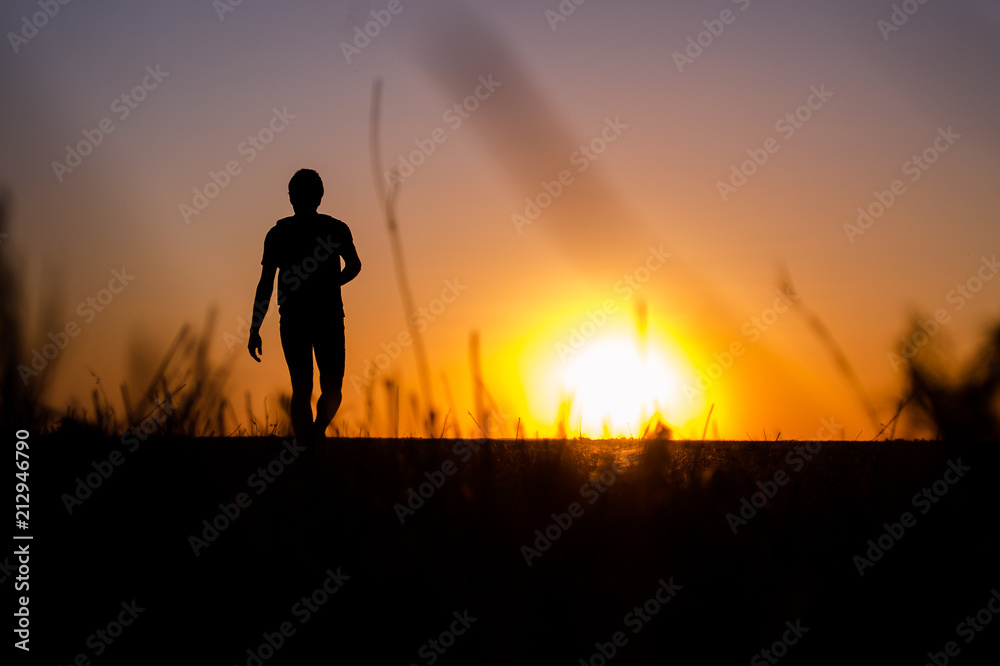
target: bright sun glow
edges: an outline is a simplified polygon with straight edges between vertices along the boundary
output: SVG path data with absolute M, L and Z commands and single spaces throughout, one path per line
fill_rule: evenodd
M 682 396 L 680 375 L 652 344 L 643 353 L 634 341 L 624 336 L 592 340 L 568 362 L 562 376 L 563 390 L 573 399 L 569 425 L 572 429 L 581 428 L 585 436 L 639 436 L 642 426 L 659 411 L 666 420 L 671 420 L 671 408 L 679 404 Z

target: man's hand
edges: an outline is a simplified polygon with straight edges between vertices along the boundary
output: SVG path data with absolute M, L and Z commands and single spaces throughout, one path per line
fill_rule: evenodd
M 275 276 L 278 270 L 278 266 L 274 264 L 262 264 L 261 276 L 256 289 L 250 327 L 248 349 L 252 358 L 260 364 L 261 360 L 258 355 L 262 350 L 262 341 L 259 333 L 259 329 L 267 312 L 269 303 L 273 290 Z
M 361 262 L 353 242 L 349 242 L 346 247 L 341 248 L 341 255 L 344 260 L 344 267 L 341 272 L 340 279 L 340 284 L 343 285 L 351 281 L 360 273 L 361 267 Z
M 261 360 L 257 354 L 262 354 L 262 340 L 258 330 L 250 331 L 248 347 L 249 352 L 252 358 L 260 364 Z

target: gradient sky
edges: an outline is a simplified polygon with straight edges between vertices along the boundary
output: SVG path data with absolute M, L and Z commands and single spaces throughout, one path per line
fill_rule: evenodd
M 327 187 L 321 210 L 349 224 L 365 268 L 344 290 L 348 343 L 345 402 L 339 418 L 356 430 L 365 413 L 351 380 L 407 327 L 385 225 L 372 181 L 368 136 L 372 81 L 383 80 L 381 154 L 391 168 L 436 134 L 445 138 L 401 186 L 397 209 L 415 302 L 429 308 L 453 280 L 466 288 L 425 327 L 436 401 L 447 409 L 442 374 L 447 377 L 464 432 L 470 433 L 469 335 L 480 332 L 484 382 L 512 427 L 520 417 L 522 433 L 552 435 L 562 378 L 575 358 L 636 334 L 634 308 L 641 299 L 648 309 L 650 346 L 671 368 L 674 396 L 661 407 L 668 420 L 699 437 L 709 405 L 720 437 L 816 437 L 825 418 L 844 426 L 831 437 L 874 435 L 859 401 L 804 318 L 791 309 L 749 335 L 774 304 L 783 266 L 806 306 L 822 319 L 852 364 L 884 423 L 893 414 L 905 377 L 889 363 L 914 313 L 948 315 L 933 341 L 963 360 L 998 316 L 1000 280 L 986 282 L 970 299 L 952 293 L 999 251 L 1000 2 L 977 0 L 900 3 L 893 25 L 894 3 L 855 0 L 670 2 L 589 0 L 557 23 L 558 1 L 527 2 L 246 0 L 222 13 L 223 1 L 68 3 L 36 30 L 24 28 L 47 2 L 13 0 L 2 5 L 0 181 L 13 197 L 12 229 L 3 243 L 21 253 L 32 303 L 61 294 L 65 319 L 82 327 L 52 370 L 50 400 L 59 406 L 90 392 L 92 368 L 108 385 L 137 380 L 156 361 L 184 322 L 201 325 L 211 307 L 218 309 L 213 348 L 221 362 L 237 354 L 230 386 L 237 405 L 248 390 L 257 404 L 289 386 L 277 335 L 275 304 L 262 330 L 265 361 L 259 366 L 248 357 L 239 321 L 249 315 L 265 232 L 289 213 L 286 181 L 301 166 L 319 170 Z M 76 309 L 123 268 L 136 278 L 89 322 Z M 695 400 L 680 391 L 737 341 L 744 352 Z M 520 230 L 512 218 L 564 171 L 568 181 L 552 205 Z M 240 170 L 188 224 L 181 211 L 232 160 Z M 561 359 L 560 346 L 610 299 L 616 309 L 575 354 Z M 413 350 L 407 346 L 379 378 L 396 377 L 408 393 L 418 387 Z M 499 84 L 460 125 L 446 112 L 491 77 Z M 869 207 L 898 181 L 893 203 L 860 235 L 845 231 Z M 87 133 L 102 140 L 71 172 L 54 167 Z M 740 187 L 722 196 L 719 185 L 753 155 L 768 157 Z M 344 52 L 374 13 L 392 19 L 357 53 Z M 615 138 L 593 162 L 576 151 L 602 136 Z M 282 128 L 260 151 L 243 142 L 269 125 Z M 642 272 L 652 247 L 672 255 L 656 271 Z M 639 290 L 621 287 L 625 275 L 645 278 Z M 130 109 L 119 99 L 144 82 Z M 907 164 L 928 149 L 934 164 Z M 801 123 L 781 120 L 799 109 Z

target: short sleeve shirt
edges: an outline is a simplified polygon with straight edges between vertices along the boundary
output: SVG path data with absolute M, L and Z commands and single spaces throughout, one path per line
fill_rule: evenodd
M 354 245 L 349 227 L 343 221 L 318 213 L 309 215 L 288 217 L 280 220 L 270 229 L 265 238 L 262 265 L 276 265 L 279 269 L 278 292 L 279 313 L 282 318 L 301 317 L 344 316 L 341 288 L 341 255 Z

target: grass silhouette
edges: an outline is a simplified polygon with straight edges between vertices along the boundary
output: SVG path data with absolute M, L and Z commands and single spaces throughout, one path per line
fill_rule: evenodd
M 951 441 L 1000 441 L 1000 322 L 989 333 L 964 367 L 953 373 L 945 371 L 946 361 L 934 354 L 933 349 L 925 349 L 912 360 L 907 369 L 908 395 L 906 402 L 913 404 L 919 421 L 934 429 L 938 438 Z M 921 329 L 915 321 L 910 332 L 910 339 Z
M 404 309 L 404 315 L 416 358 L 420 386 L 426 411 L 425 432 L 428 436 L 433 436 L 436 428 L 436 415 L 430 377 L 429 363 L 421 331 L 415 325 L 411 315 L 417 311 L 405 263 L 395 206 L 399 195 L 399 188 L 402 181 L 394 169 L 392 173 L 395 177 L 387 184 L 382 163 L 380 147 L 381 80 L 376 80 L 373 84 L 371 102 L 369 128 L 371 163 L 376 194 L 388 229 L 395 274 Z M 398 406 L 395 411 L 398 415 Z
M 618 631 L 627 632 L 614 663 L 740 663 L 780 637 L 786 622 L 800 619 L 814 632 L 795 647 L 794 662 L 815 664 L 922 659 L 931 646 L 914 637 L 938 636 L 985 599 L 996 567 L 990 524 L 999 449 L 953 442 L 997 437 L 996 401 L 1000 359 L 1000 328 L 989 338 L 964 374 L 948 378 L 932 356 L 912 364 L 907 408 L 925 416 L 944 442 L 835 442 L 822 444 L 798 470 L 788 462 L 803 451 L 800 442 L 719 442 L 703 440 L 682 443 L 665 438 L 594 440 L 573 436 L 568 395 L 560 409 L 561 438 L 525 441 L 497 409 L 476 362 L 478 338 L 470 338 L 470 373 L 480 404 L 461 426 L 453 403 L 434 438 L 348 437 L 346 422 L 334 426 L 339 438 L 308 447 L 281 465 L 288 406 L 257 419 L 247 394 L 244 426 L 226 396 L 232 364 L 212 361 L 213 312 L 199 329 L 183 326 L 139 391 L 120 386 L 124 414 L 117 414 L 97 370 L 89 407 L 45 408 L 45 381 L 25 387 L 16 370 L 27 348 L 21 287 L 10 246 L 0 245 L 0 310 L 4 376 L 0 407 L 4 426 L 32 431 L 32 515 L 46 546 L 31 560 L 45 576 L 31 588 L 34 601 L 59 632 L 37 647 L 53 663 L 67 663 L 121 599 L 135 599 L 151 613 L 101 657 L 101 664 L 147 662 L 151 644 L 164 661 L 190 660 L 193 645 L 204 663 L 251 663 L 246 654 L 289 617 L 289 606 L 318 587 L 327 571 L 341 568 L 352 578 L 283 643 L 271 663 L 316 663 L 348 645 L 375 663 L 412 663 L 421 645 L 440 635 L 453 613 L 467 609 L 478 621 L 446 654 L 451 663 L 584 663 Z M 853 560 L 908 510 L 914 493 L 935 482 L 957 457 L 972 469 L 862 577 Z M 400 427 L 401 408 L 421 427 L 427 407 L 392 378 L 369 386 L 361 432 Z M 634 635 L 622 619 L 649 599 L 663 578 L 683 588 Z M 970 664 L 997 644 L 985 635 L 962 654 Z M 931 571 L 950 584 L 918 585 Z M 477 432 L 476 439 L 442 439 L 449 432 Z M 143 436 L 135 451 L 122 447 L 128 434 Z M 743 504 L 769 487 L 773 490 L 763 503 Z M 271 480 L 256 493 L 250 479 L 260 481 L 264 469 Z M 206 540 L 198 555 L 190 546 L 193 535 Z M 0 200 L 0 234 L 6 229 L 5 204 Z M 66 497 L 84 496 L 70 513 Z M 575 502 L 579 515 L 564 526 Z M 249 499 L 233 514 L 241 492 Z M 655 424 L 639 435 L 658 436 Z
M 210 310 L 199 333 L 189 325 L 183 326 L 139 393 L 123 383 L 118 391 L 125 411 L 121 418 L 113 407 L 99 372 L 89 370 L 96 380 L 88 408 L 75 402 L 62 409 L 47 405 L 45 398 L 59 356 L 51 360 L 45 371 L 25 383 L 17 368 L 28 358 L 31 336 L 42 339 L 42 332 L 61 328 L 57 299 L 40 304 L 38 321 L 32 330 L 27 324 L 22 271 L 8 235 L 10 196 L 0 195 L 0 314 L 0 420 L 6 428 L 26 428 L 39 434 L 60 428 L 116 435 L 142 426 L 159 436 L 274 436 L 288 433 L 288 393 L 279 396 L 280 412 L 272 413 L 266 403 L 263 420 L 255 415 L 250 394 L 245 395 L 245 424 L 227 397 L 227 385 L 235 358 L 220 364 L 212 360 L 211 344 L 216 314 Z M 901 417 L 908 413 L 916 426 L 930 428 L 938 439 L 961 441 L 1000 441 L 1000 325 L 995 326 L 960 374 L 948 373 L 942 368 L 949 365 L 928 347 L 907 368 L 907 384 L 895 415 L 874 434 L 876 440 L 888 430 L 891 438 Z M 436 415 L 446 412 L 434 403 L 429 390 L 422 391 L 423 401 L 414 393 L 406 393 L 396 377 L 369 384 L 363 397 L 364 418 L 351 429 L 343 418 L 332 425 L 336 437 L 370 435 L 377 430 L 399 436 L 445 437 L 448 432 L 461 438 L 460 410 L 453 401 L 446 377 L 441 377 L 449 408 L 444 421 L 438 425 Z M 508 423 L 486 386 L 480 365 L 479 333 L 470 333 L 469 356 L 476 414 L 468 413 L 474 432 L 488 438 L 516 437 L 521 424 Z M 837 361 L 837 367 L 852 387 L 875 425 L 879 424 L 872 405 L 845 356 L 815 313 L 802 311 L 812 327 Z M 574 396 L 563 395 L 555 425 L 556 439 L 583 438 L 569 421 Z M 670 439 L 672 432 L 657 412 L 639 429 L 640 439 Z M 421 430 L 400 432 L 404 415 Z M 389 192 L 386 201 L 388 220 L 394 221 L 392 202 L 395 192 Z M 787 273 L 781 283 L 792 290 Z M 372 112 L 377 114 L 377 92 Z M 710 413 L 701 439 L 706 436 Z M 405 283 L 405 271 L 398 273 Z
M 919 658 L 928 650 L 917 637 L 952 626 L 995 570 L 988 520 L 997 447 L 957 448 L 945 443 L 827 442 L 798 472 L 787 462 L 800 443 L 779 441 L 756 444 L 654 440 L 540 440 L 347 438 L 306 448 L 242 509 L 236 518 L 208 524 L 249 485 L 247 480 L 278 458 L 283 446 L 276 438 L 153 437 L 69 517 L 58 499 L 107 454 L 108 442 L 56 433 L 39 446 L 41 515 L 47 526 L 47 583 L 100 609 L 135 595 L 158 612 L 144 627 L 144 639 L 115 645 L 114 660 L 134 660 L 152 643 L 172 659 L 192 647 L 172 639 L 181 621 L 201 660 L 245 664 L 247 649 L 288 618 L 290 605 L 316 587 L 328 568 L 343 567 L 355 591 L 333 599 L 283 646 L 275 663 L 311 663 L 343 644 L 361 645 L 373 663 L 413 663 L 418 647 L 447 628 L 435 625 L 466 608 L 480 623 L 447 656 L 455 663 L 572 663 L 591 654 L 617 630 L 629 635 L 615 663 L 689 662 L 736 663 L 776 641 L 785 622 L 800 619 L 814 631 L 789 663 L 870 663 L 857 650 Z M 851 561 L 908 509 L 912 494 L 936 480 L 956 456 L 973 469 L 862 578 Z M 676 599 L 634 636 L 623 623 L 624 615 L 650 597 L 662 577 L 684 586 Z M 733 531 L 728 521 L 780 471 L 791 477 Z M 61 621 L 63 637 L 85 636 L 94 629 L 92 614 Z M 947 572 L 949 585 L 914 585 L 930 571 Z M 195 557 L 188 540 L 203 533 L 209 545 Z M 567 527 L 552 527 L 572 511 L 579 513 Z M 109 562 L 105 552 L 128 553 Z
M 41 304 L 41 311 L 33 332 L 29 330 L 26 320 L 27 311 L 22 280 L 23 270 L 16 258 L 8 232 L 10 222 L 9 211 L 11 205 L 10 194 L 0 188 L 0 242 L 0 376 L 0 422 L 6 428 L 26 428 L 33 432 L 43 432 L 50 429 L 57 413 L 44 405 L 43 397 L 47 390 L 52 372 L 59 360 L 58 356 L 50 361 L 46 372 L 26 382 L 22 380 L 18 367 L 30 356 L 29 336 L 43 337 L 43 331 L 54 330 L 58 317 L 55 300 Z

